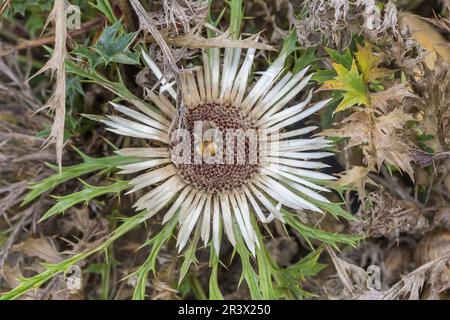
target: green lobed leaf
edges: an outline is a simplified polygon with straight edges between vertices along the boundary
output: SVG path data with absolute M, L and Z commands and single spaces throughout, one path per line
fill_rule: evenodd
M 120 22 L 116 22 L 111 26 L 107 26 L 99 38 L 94 48 L 95 51 L 99 54 L 105 65 L 113 62 L 117 63 L 134 65 L 139 64 L 139 55 L 130 52 L 129 49 L 130 46 L 137 34 L 137 32 L 120 35 L 118 36 L 119 29 L 122 27 Z

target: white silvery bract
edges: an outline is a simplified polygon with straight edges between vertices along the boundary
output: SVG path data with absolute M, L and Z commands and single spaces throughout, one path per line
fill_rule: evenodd
M 113 103 L 115 110 L 124 116 L 109 116 L 103 121 L 109 130 L 118 134 L 148 140 L 152 147 L 134 148 L 119 150 L 120 155 L 138 157 L 143 161 L 120 167 L 123 174 L 142 173 L 131 181 L 131 193 L 139 191 L 147 192 L 135 203 L 136 210 L 146 210 L 149 218 L 160 212 L 165 214 L 163 223 L 178 218 L 179 226 L 177 245 L 180 251 L 185 247 L 193 231 L 198 232 L 206 246 L 212 238 L 215 252 L 219 254 L 222 225 L 229 241 L 236 246 L 235 232 L 239 232 L 252 254 L 260 244 L 255 233 L 255 220 L 266 224 L 274 219 L 284 221 L 281 208 L 299 210 L 322 211 L 311 202 L 329 202 L 317 192 L 329 190 L 310 181 L 313 180 L 331 180 L 335 178 L 316 171 L 327 166 L 316 160 L 333 155 L 319 150 L 330 147 L 330 142 L 323 137 L 301 138 L 318 127 L 306 127 L 289 131 L 285 128 L 301 121 L 324 107 L 329 101 L 322 101 L 311 105 L 312 89 L 302 103 L 287 107 L 288 103 L 297 97 L 307 85 L 313 75 L 307 75 L 308 67 L 295 74 L 284 70 L 286 55 L 280 55 L 265 72 L 257 73 L 259 78 L 249 90 L 249 81 L 256 49 L 249 49 L 241 63 L 241 49 L 227 48 L 224 52 L 221 66 L 221 49 L 212 49 L 209 56 L 203 52 L 203 67 L 180 73 L 180 89 L 167 81 L 160 70 L 147 54 L 143 53 L 145 62 L 159 80 L 160 92 L 148 92 L 148 97 L 155 106 L 151 107 L 135 101 L 131 101 L 139 111 L 125 106 Z M 189 122 L 204 121 L 222 129 L 235 128 L 264 130 L 269 133 L 279 132 L 275 139 L 270 140 L 263 160 L 256 165 L 202 164 L 178 164 L 173 159 L 173 131 L 183 126 L 189 129 Z M 181 110 L 176 109 L 177 88 L 182 93 Z M 201 149 L 193 147 L 193 153 L 208 149 L 203 145 Z

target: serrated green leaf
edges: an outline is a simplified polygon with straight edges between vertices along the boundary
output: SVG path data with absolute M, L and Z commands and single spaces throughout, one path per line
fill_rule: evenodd
M 139 55 L 131 53 L 129 50 L 129 47 L 133 41 L 137 34 L 136 32 L 117 36 L 118 32 L 121 27 L 121 22 L 117 22 L 111 26 L 107 26 L 99 38 L 94 48 L 94 50 L 98 53 L 105 64 L 106 65 L 112 62 L 132 65 L 139 64 Z
M 21 15 L 24 16 L 26 11 L 34 11 L 32 10 L 37 9 L 40 11 L 50 11 L 52 7 L 52 2 L 50 2 L 46 0 L 15 0 L 10 2 L 12 10 L 12 11 L 15 15 L 16 13 Z M 2 4 L 3 6 L 3 2 L 2 0 Z
M 110 185 L 104 186 L 98 186 L 98 187 L 89 185 L 83 182 L 85 188 L 81 191 L 64 196 L 53 197 L 58 201 L 52 208 L 47 211 L 39 221 L 39 223 L 55 215 L 63 213 L 68 209 L 80 203 L 86 203 L 93 199 L 106 194 L 119 194 L 128 188 L 128 181 L 118 181 Z
M 264 243 L 260 234 L 259 229 L 257 232 L 259 237 L 258 241 L 260 242 L 260 247 L 256 251 L 258 270 L 259 281 L 260 289 L 262 296 L 263 300 L 272 300 L 275 298 L 274 293 L 273 281 L 272 276 L 273 273 L 276 269 L 267 250 L 264 245 Z M 257 226 L 254 227 L 257 228 Z
M 86 59 L 89 65 L 89 69 L 91 70 L 95 70 L 98 65 L 99 65 L 101 61 L 101 57 L 99 53 L 93 50 L 86 47 L 80 46 L 72 50 L 72 54 L 76 55 L 78 57 Z
M 327 266 L 318 262 L 318 260 L 322 252 L 321 248 L 310 253 L 300 261 L 290 266 L 286 269 L 293 274 L 297 275 L 299 277 L 313 276 L 315 275 Z
M 57 264 L 43 264 L 46 270 L 33 277 L 20 279 L 20 282 L 18 286 L 12 290 L 0 296 L 0 300 L 12 300 L 19 297 L 28 291 L 39 287 L 53 277 L 66 271 L 70 267 L 94 254 L 102 251 L 110 246 L 118 239 L 141 224 L 143 219 L 148 213 L 144 211 L 132 217 L 123 219 L 123 223 L 108 236 L 106 241 L 94 248 L 73 256 L 68 259 Z
M 211 273 L 209 281 L 209 299 L 212 300 L 224 300 L 224 298 L 218 284 L 218 274 L 219 260 L 214 250 L 214 246 L 210 243 L 210 261 Z
M 292 30 L 289 35 L 289 36 L 285 38 L 282 49 L 281 50 L 279 55 L 281 56 L 281 55 L 285 54 L 288 56 L 295 51 L 299 49 L 297 45 L 297 35 L 295 30 Z
M 323 83 L 336 77 L 336 72 L 333 70 L 317 70 L 314 75 L 313 74 L 312 80 L 317 82 L 319 83 Z
M 326 52 L 330 55 L 335 62 L 342 65 L 347 69 L 350 70 L 352 66 L 353 60 L 352 55 L 350 49 L 346 49 L 343 54 L 340 53 L 336 50 L 329 48 L 324 48 Z
M 368 93 L 361 74 L 359 72 L 355 61 L 353 60 L 350 71 L 344 65 L 335 63 L 332 65 L 338 75 L 334 79 L 325 81 L 320 90 L 337 90 L 343 92 L 343 99 L 336 109 L 336 112 L 342 111 L 356 105 L 368 105 Z
M 28 204 L 44 193 L 53 189 L 60 184 L 75 178 L 77 178 L 93 172 L 101 171 L 105 173 L 111 172 L 119 166 L 122 165 L 133 163 L 139 160 L 139 159 L 131 157 L 115 156 L 100 158 L 92 158 L 80 152 L 79 152 L 83 159 L 83 163 L 68 167 L 64 167 L 61 172 L 52 175 L 38 182 L 31 184 L 29 193 L 25 197 L 22 205 Z M 57 172 L 57 167 L 48 164 Z
M 133 295 L 133 300 L 145 300 L 145 293 L 147 284 L 150 271 L 156 272 L 156 263 L 157 257 L 163 245 L 169 241 L 178 222 L 178 216 L 173 217 L 157 235 L 151 239 L 145 244 L 141 247 L 147 246 L 151 246 L 151 251 L 145 262 L 141 265 L 137 271 L 127 277 L 137 275 L 138 279 Z
M 188 272 L 191 265 L 197 263 L 196 252 L 199 239 L 199 231 L 197 227 L 197 230 L 189 246 L 188 247 L 183 253 L 182 258 L 183 256 L 183 261 L 182 265 L 180 269 L 179 283 L 180 285 Z
M 239 229 L 235 223 L 234 226 L 234 232 L 236 239 L 236 244 L 235 248 L 240 258 L 242 267 L 242 277 L 245 281 L 249 289 L 252 299 L 261 300 L 263 297 L 259 285 L 259 278 L 254 270 L 252 265 L 250 261 L 251 255 L 246 246 L 243 240 Z
M 302 281 L 308 276 L 314 276 L 326 267 L 326 265 L 319 263 L 318 260 L 321 254 L 322 250 L 320 249 L 312 252 L 298 262 L 284 269 L 279 270 L 276 274 L 277 284 L 276 290 L 278 295 L 282 297 L 285 296 L 292 297 L 298 299 L 303 299 L 307 297 L 314 297 L 314 295 L 304 290 L 301 285 Z
M 294 67 L 292 71 L 294 74 L 313 64 L 317 58 L 316 57 L 316 49 L 314 48 L 308 48 L 305 50 L 299 50 L 300 53 L 298 57 L 296 58 Z
M 357 219 L 356 217 L 342 208 L 342 204 L 334 203 L 329 203 L 316 200 L 305 196 L 307 200 L 315 205 L 329 213 L 339 220 L 340 217 L 345 219 L 349 221 L 356 221 Z
M 96 8 L 98 10 L 107 18 L 110 23 L 114 23 L 118 22 L 118 21 L 115 15 L 112 7 L 109 1 L 110 0 L 97 0 L 95 4 L 90 3 L 92 7 Z
M 343 234 L 330 233 L 319 229 L 308 226 L 304 224 L 294 215 L 286 210 L 282 209 L 283 216 L 285 217 L 286 223 L 300 233 L 312 247 L 311 239 L 315 239 L 330 245 L 337 249 L 337 244 L 346 244 L 351 246 L 356 247 L 357 243 L 362 239 L 362 236 L 349 235 Z

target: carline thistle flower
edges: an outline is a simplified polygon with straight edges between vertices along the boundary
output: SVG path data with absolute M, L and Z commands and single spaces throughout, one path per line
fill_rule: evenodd
M 310 180 L 331 180 L 335 178 L 316 171 L 327 166 L 317 160 L 334 154 L 319 151 L 330 146 L 330 142 L 323 137 L 301 138 L 318 127 L 310 126 L 292 130 L 287 129 L 324 107 L 330 100 L 316 103 L 309 107 L 314 93 L 311 89 L 304 101 L 290 107 L 286 105 L 304 90 L 313 75 L 307 75 L 308 67 L 295 74 L 284 70 L 286 55 L 280 55 L 259 78 L 249 90 L 248 85 L 256 49 L 249 48 L 241 64 L 241 48 L 225 48 L 221 67 L 221 49 L 215 48 L 210 50 L 210 56 L 203 52 L 203 67 L 179 73 L 179 83 L 182 100 L 180 108 L 176 107 L 177 96 L 176 89 L 165 78 L 154 62 L 144 53 L 144 59 L 161 84 L 159 92 L 148 91 L 148 97 L 156 107 L 149 107 L 134 101 L 138 111 L 113 102 L 113 107 L 128 118 L 120 116 L 109 116 L 103 121 L 111 131 L 121 135 L 145 139 L 152 141 L 152 147 L 123 149 L 118 151 L 119 155 L 143 158 L 140 162 L 122 166 L 122 174 L 143 173 L 131 180 L 132 189 L 129 193 L 147 190 L 134 206 L 138 210 L 147 210 L 147 219 L 164 210 L 163 224 L 178 218 L 179 228 L 176 245 L 180 251 L 185 247 L 193 231 L 198 232 L 206 245 L 210 242 L 211 234 L 215 252 L 219 254 L 222 225 L 228 240 L 236 246 L 235 232 L 239 232 L 253 255 L 260 244 L 255 231 L 254 214 L 261 223 L 270 223 L 274 218 L 284 222 L 281 208 L 322 212 L 311 200 L 329 202 L 319 192 L 328 190 Z

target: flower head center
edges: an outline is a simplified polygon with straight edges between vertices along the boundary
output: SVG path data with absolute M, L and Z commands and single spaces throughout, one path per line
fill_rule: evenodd
M 209 140 L 203 141 L 196 146 L 195 152 L 203 157 L 213 157 L 217 155 L 219 151 L 219 146 L 213 139 Z
M 187 183 L 203 191 L 215 193 L 234 189 L 246 184 L 258 170 L 258 137 L 257 130 L 253 122 L 236 107 L 225 103 L 204 103 L 188 110 L 181 121 L 184 132 L 183 148 L 174 144 L 172 150 L 172 160 L 177 166 L 179 176 Z M 177 160 L 182 152 L 182 161 Z

